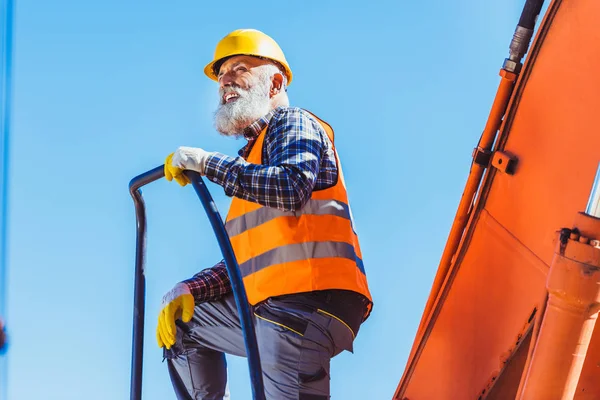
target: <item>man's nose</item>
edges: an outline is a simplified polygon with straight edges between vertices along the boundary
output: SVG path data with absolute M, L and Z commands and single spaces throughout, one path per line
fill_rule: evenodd
M 221 76 L 219 80 L 220 88 L 222 89 L 226 87 L 231 86 L 233 83 L 233 78 L 231 74 L 226 73 Z

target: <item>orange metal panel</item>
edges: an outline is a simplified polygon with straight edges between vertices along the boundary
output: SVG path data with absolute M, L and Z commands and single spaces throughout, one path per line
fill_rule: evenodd
M 600 122 L 596 115 L 600 105 L 600 0 L 556 0 L 550 5 L 515 91 L 502 130 L 499 149 L 518 158 L 514 176 L 496 171 L 485 176 L 476 216 L 467 227 L 469 233 L 460 248 L 461 256 L 441 275 L 442 289 L 431 294 L 429 304 L 442 292 L 439 302 L 432 308 L 431 320 L 418 331 L 405 376 L 399 386 L 398 399 L 476 399 L 502 366 L 502 361 L 514 346 L 514 341 L 545 291 L 547 268 L 553 257 L 556 231 L 564 227 L 571 227 L 577 212 L 584 210 L 600 158 Z M 574 399 L 600 399 L 600 328 L 596 326 Z M 503 379 L 503 386 L 519 386 L 514 370 L 510 379 Z
M 600 2 L 596 0 L 566 0 L 560 5 L 531 71 L 517 109 L 504 149 L 517 156 L 519 160 L 516 175 L 496 174 L 485 208 L 528 248 L 549 264 L 553 254 L 553 238 L 556 230 L 572 224 L 576 212 L 584 210 L 600 158 L 600 140 L 598 112 L 600 108 L 600 27 Z
M 547 266 L 524 247 L 484 211 L 480 218 L 468 252 L 463 261 L 439 316 L 404 395 L 409 399 L 434 399 L 438 400 L 475 399 L 501 369 L 503 359 L 514 349 L 518 333 L 522 332 L 536 303 L 544 291 Z
M 488 392 L 485 398 L 487 400 L 501 400 L 514 399 L 517 395 L 518 385 L 515 384 L 520 381 L 522 372 L 527 359 L 528 353 L 531 343 L 532 336 L 530 331 L 524 338 L 523 343 L 517 348 L 515 353 L 509 361 L 508 364 L 494 383 L 492 388 Z

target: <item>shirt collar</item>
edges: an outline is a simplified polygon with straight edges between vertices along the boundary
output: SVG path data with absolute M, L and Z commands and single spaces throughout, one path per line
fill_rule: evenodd
M 273 117 L 282 107 L 281 106 L 272 110 L 254 122 L 244 129 L 243 134 L 244 138 L 249 142 L 238 151 L 239 156 L 247 156 L 246 152 L 251 146 L 259 135 L 268 125 L 270 121 Z
M 256 138 L 260 133 L 268 124 L 274 115 L 275 113 L 279 111 L 281 107 L 277 107 L 266 114 L 262 117 L 257 120 L 244 129 L 243 134 L 244 138 L 250 141 Z

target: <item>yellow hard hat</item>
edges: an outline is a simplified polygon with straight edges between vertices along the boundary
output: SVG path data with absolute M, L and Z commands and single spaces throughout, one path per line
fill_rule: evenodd
M 292 80 L 292 73 L 282 50 L 276 42 L 269 36 L 260 31 L 253 29 L 239 29 L 230 33 L 219 41 L 215 49 L 214 58 L 204 69 L 205 74 L 211 79 L 217 81 L 217 75 L 218 71 L 215 71 L 215 65 L 220 68 L 220 64 L 227 58 L 236 55 L 246 55 L 264 58 L 277 62 L 284 68 L 287 79 L 288 86 Z

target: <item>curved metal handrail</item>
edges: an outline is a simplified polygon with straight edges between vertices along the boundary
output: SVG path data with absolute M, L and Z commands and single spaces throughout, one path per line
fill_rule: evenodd
M 233 293 L 240 318 L 247 354 L 253 394 L 253 400 L 265 400 L 262 371 L 253 320 L 239 268 L 228 236 L 224 225 L 215 203 L 201 176 L 193 171 L 185 171 L 205 210 L 216 236 L 225 262 L 232 286 Z M 132 348 L 131 385 L 130 396 L 131 400 L 141 400 L 142 386 L 143 344 L 145 304 L 145 274 L 144 270 L 146 235 L 146 221 L 145 206 L 140 188 L 164 177 L 164 164 L 135 177 L 130 181 L 129 190 L 135 204 L 137 225 L 134 294 L 134 314 Z

